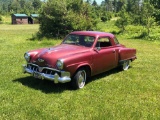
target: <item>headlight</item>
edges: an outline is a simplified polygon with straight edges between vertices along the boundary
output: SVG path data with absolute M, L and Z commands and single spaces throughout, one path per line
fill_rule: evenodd
M 62 70 L 63 68 L 63 61 L 62 60 L 58 60 L 56 64 L 58 69 Z
M 24 57 L 28 63 L 30 60 L 30 54 L 29 53 L 25 53 L 24 56 Z

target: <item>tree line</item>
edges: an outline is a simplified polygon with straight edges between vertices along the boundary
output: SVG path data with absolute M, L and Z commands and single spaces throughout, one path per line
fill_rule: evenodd
M 4 15 L 8 14 L 17 13 L 26 13 L 24 14 L 38 13 L 38 12 L 41 7 L 43 3 L 41 0 L 0 0 L 0 14 Z
M 108 21 L 113 17 L 117 18 L 115 25 L 119 28 L 122 33 L 126 30 L 126 26 L 130 24 L 135 25 L 141 25 L 145 27 L 146 29 L 146 35 L 150 35 L 150 28 L 155 24 L 160 24 L 160 0 L 104 0 L 100 3 L 102 4 L 97 4 L 96 0 L 0 0 L 0 14 L 23 13 L 29 14 L 32 13 L 39 13 L 40 15 L 40 26 L 39 35 L 44 36 L 50 36 L 54 37 L 66 34 L 71 31 L 78 30 L 97 30 L 96 25 L 100 22 L 104 22 Z

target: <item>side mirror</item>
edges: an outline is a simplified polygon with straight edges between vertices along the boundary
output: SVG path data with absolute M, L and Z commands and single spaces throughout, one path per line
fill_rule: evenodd
M 101 49 L 101 47 L 97 47 L 97 50 L 100 51 Z
M 95 47 L 94 50 L 96 51 L 100 51 L 101 49 L 101 47 Z

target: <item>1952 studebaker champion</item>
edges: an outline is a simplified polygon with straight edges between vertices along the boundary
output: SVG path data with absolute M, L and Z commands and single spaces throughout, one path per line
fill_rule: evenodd
M 118 66 L 121 66 L 122 70 L 127 70 L 129 67 L 131 62 L 136 59 L 136 50 L 137 49 L 127 48 L 123 45 L 121 45 L 113 34 L 109 33 L 93 31 L 75 31 L 66 36 L 63 41 L 60 45 L 48 48 L 39 49 L 30 51 L 25 53 L 24 56 L 27 62 L 27 64 L 23 66 L 24 73 L 28 73 L 32 75 L 36 78 L 50 80 L 55 82 L 53 83 L 63 83 L 70 82 L 72 86 L 76 89 L 83 88 L 88 77 L 107 71 L 114 68 Z

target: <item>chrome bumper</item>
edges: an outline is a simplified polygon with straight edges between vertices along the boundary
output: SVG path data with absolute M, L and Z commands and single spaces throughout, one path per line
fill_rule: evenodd
M 58 71 L 60 73 L 60 77 L 57 73 L 53 74 L 55 75 L 43 73 L 38 71 L 33 70 L 29 68 L 25 65 L 22 66 L 23 72 L 24 73 L 28 73 L 35 77 L 35 78 L 42 79 L 42 80 L 45 79 L 50 80 L 55 82 L 53 83 L 63 83 L 70 82 L 71 81 L 70 74 L 69 72 L 55 70 Z M 40 67 L 41 71 L 43 68 L 44 67 Z M 47 68 L 51 70 L 53 69 L 49 68 Z M 46 68 L 45 66 L 44 68 Z

